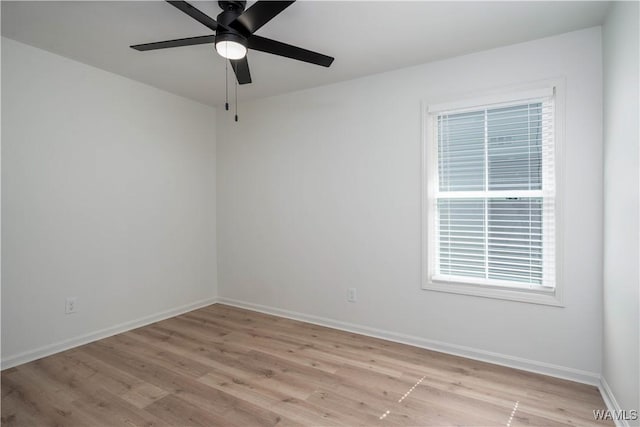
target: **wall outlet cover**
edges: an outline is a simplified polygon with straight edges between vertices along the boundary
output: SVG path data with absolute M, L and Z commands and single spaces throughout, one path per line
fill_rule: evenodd
M 65 301 L 65 314 L 69 314 L 76 313 L 77 311 L 77 297 L 67 297 Z

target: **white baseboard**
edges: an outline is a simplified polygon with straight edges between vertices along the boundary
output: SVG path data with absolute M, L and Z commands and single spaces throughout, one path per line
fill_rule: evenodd
M 2 370 L 6 369 L 44 357 L 92 342 L 156 322 L 216 303 L 218 299 L 214 297 L 198 301 L 178 307 L 106 328 L 93 332 L 44 346 L 4 358 L 2 358 L 1 365 Z
M 427 339 L 311 315 L 222 297 L 202 300 L 107 328 L 4 358 L 0 361 L 3 370 L 66 350 L 133 329 L 185 313 L 217 302 L 233 306 L 337 329 L 392 341 L 481 361 L 597 386 L 600 390 L 609 409 L 619 409 L 606 383 L 599 374 L 533 360 Z M 619 426 L 628 427 L 624 423 Z
M 431 350 L 504 366 L 555 377 L 596 386 L 600 386 L 600 375 L 596 373 L 508 355 L 417 337 L 330 319 L 282 309 L 221 297 L 218 297 L 219 303 L 310 323 L 350 332 L 410 345 Z
M 599 390 L 607 407 L 607 409 L 613 413 L 620 413 L 622 409 L 618 403 L 616 399 L 605 378 L 601 376 L 600 382 L 598 385 Z M 630 427 L 629 421 L 625 420 L 620 420 L 614 419 L 614 422 L 617 427 Z

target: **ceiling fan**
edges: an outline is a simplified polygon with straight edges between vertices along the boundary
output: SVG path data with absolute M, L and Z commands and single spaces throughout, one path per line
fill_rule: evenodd
M 254 33 L 295 1 L 276 1 L 264 0 L 258 1 L 245 11 L 246 1 L 242 0 L 219 0 L 218 5 L 223 9 L 215 20 L 185 1 L 168 1 L 167 2 L 215 32 L 216 34 L 134 45 L 130 47 L 139 51 L 143 51 L 193 45 L 214 43 L 217 53 L 230 61 L 239 84 L 247 84 L 252 82 L 246 55 L 248 48 L 313 64 L 329 67 L 335 58 L 315 52 L 256 35 Z

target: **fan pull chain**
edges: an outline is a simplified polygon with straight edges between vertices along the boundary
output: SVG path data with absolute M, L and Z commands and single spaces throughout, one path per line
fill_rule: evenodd
M 237 92 L 238 88 L 237 79 L 235 82 L 235 122 L 238 122 L 238 109 Z
M 228 62 L 229 61 L 225 60 L 225 110 L 228 111 L 229 111 L 228 93 Z

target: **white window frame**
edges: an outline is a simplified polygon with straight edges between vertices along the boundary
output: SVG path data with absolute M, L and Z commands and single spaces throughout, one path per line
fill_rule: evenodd
M 468 96 L 460 97 L 453 101 L 447 100 L 443 102 L 431 103 L 423 101 L 422 106 L 423 129 L 422 134 L 422 225 L 422 289 L 427 290 L 547 305 L 563 307 L 563 240 L 563 211 L 562 206 L 564 182 L 563 170 L 564 160 L 564 128 L 565 100 L 564 79 L 558 78 Z M 464 109 L 485 108 L 494 104 L 517 103 L 546 95 L 554 95 L 555 191 L 555 287 L 551 289 L 534 286 L 527 288 L 505 285 L 481 284 L 473 280 L 441 281 L 434 277 L 436 257 L 436 211 L 435 198 L 438 169 L 438 143 L 436 139 L 435 118 L 439 112 Z

